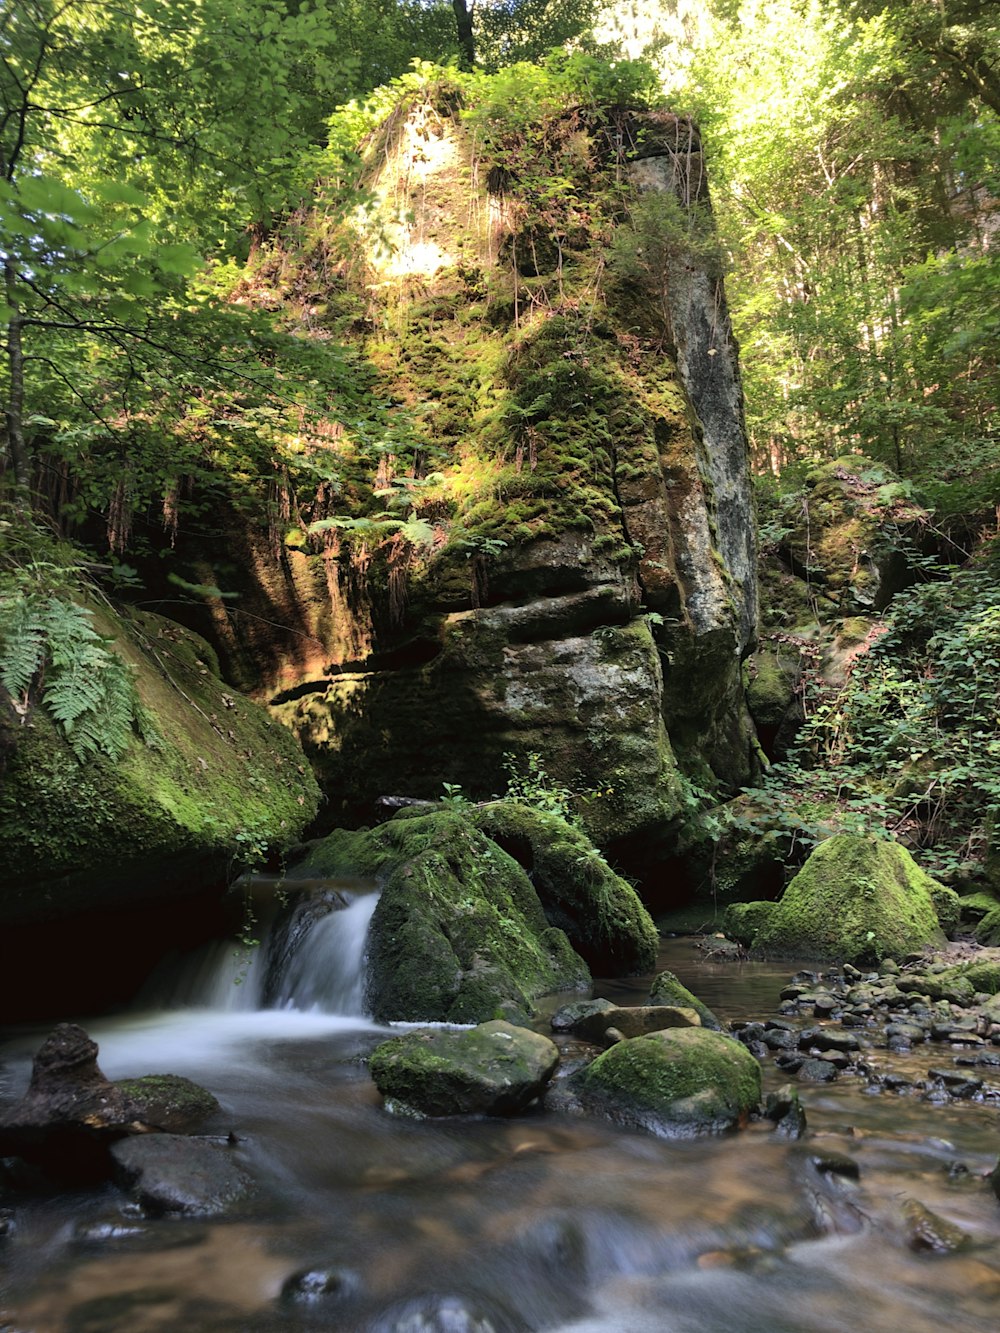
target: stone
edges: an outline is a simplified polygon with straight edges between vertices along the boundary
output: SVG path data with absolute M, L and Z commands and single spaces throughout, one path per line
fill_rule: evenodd
M 371 1333 L 507 1333 L 511 1328 L 510 1317 L 477 1298 L 428 1295 L 400 1303 L 379 1315 L 366 1328 Z
M 663 1029 L 702 1026 L 700 1015 L 693 1007 L 658 1005 L 599 1008 L 582 1016 L 569 1029 L 574 1035 L 596 1044 L 608 1045 L 613 1040 L 628 1039 Z
M 967 1248 L 972 1242 L 971 1236 L 960 1228 L 914 1199 L 906 1199 L 901 1207 L 905 1224 L 908 1247 L 917 1252 L 949 1253 Z
M 124 1091 L 105 1078 L 97 1063 L 98 1047 L 80 1026 L 64 1023 L 57 1026 L 35 1054 L 29 1087 L 23 1098 L 0 1119 L 0 1156 L 19 1156 L 48 1172 L 69 1180 L 98 1179 L 109 1174 L 108 1145 L 122 1136 L 144 1132 L 150 1127 L 144 1123 L 141 1108 Z
M 740 1125 L 760 1106 L 761 1076 L 759 1064 L 741 1043 L 728 1036 L 702 1028 L 681 1028 L 656 1032 L 617 1043 L 574 1077 L 574 1084 L 586 1107 L 618 1123 L 635 1126 L 661 1136 L 714 1132 Z
M 616 1012 L 618 1007 L 602 997 L 590 1000 L 580 1000 L 561 1007 L 553 1015 L 550 1021 L 550 1027 L 555 1032 L 570 1032 L 583 1026 L 601 1014 Z
M 668 970 L 663 970 L 655 977 L 650 990 L 650 1000 L 653 1005 L 674 1005 L 693 1009 L 698 1013 L 703 1027 L 718 1031 L 722 1031 L 722 1024 L 711 1010 L 680 982 L 674 973 Z
M 431 1116 L 479 1114 L 500 1116 L 521 1113 L 542 1095 L 559 1062 L 558 1048 L 546 1037 L 498 1019 L 464 1031 L 420 1030 L 394 1037 L 376 1047 L 369 1060 L 369 1070 L 378 1089 L 391 1107 Z
M 774 1123 L 776 1133 L 788 1138 L 799 1139 L 806 1131 L 806 1116 L 797 1090 L 792 1084 L 785 1084 L 766 1096 L 764 1111 L 765 1117 Z
M 142 1120 L 151 1127 L 171 1133 L 192 1132 L 219 1109 L 219 1103 L 213 1094 L 187 1078 L 175 1075 L 146 1075 L 138 1078 L 118 1081 L 115 1086 L 138 1108 Z
M 832 1062 L 821 1059 L 804 1059 L 798 1071 L 800 1077 L 812 1082 L 832 1082 L 838 1077 L 838 1070 Z
M 942 941 L 930 891 L 934 883 L 902 846 L 867 835 L 839 834 L 819 844 L 787 887 L 779 903 L 766 915 L 753 937 L 752 951 L 768 956 L 808 956 L 854 962 L 881 957 L 913 947 Z
M 290 1275 L 282 1285 L 280 1298 L 283 1304 L 308 1306 L 341 1302 L 355 1295 L 361 1288 L 360 1276 L 353 1270 L 340 1267 L 310 1269 Z
M 193 1216 L 215 1216 L 229 1213 L 244 1206 L 254 1194 L 254 1182 L 231 1148 L 207 1141 L 181 1136 L 153 1134 L 118 1142 L 111 1147 L 116 1180 L 149 1214 L 179 1214 Z

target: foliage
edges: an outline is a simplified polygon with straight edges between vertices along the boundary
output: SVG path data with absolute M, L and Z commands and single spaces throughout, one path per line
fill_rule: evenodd
M 901 838 L 920 851 L 922 865 L 940 878 L 960 877 L 976 867 L 989 852 L 1000 804 L 1000 742 L 996 722 L 1000 706 L 1000 583 L 989 569 L 959 570 L 950 580 L 922 583 L 895 597 L 878 638 L 856 659 L 842 691 L 821 693 L 807 701 L 808 715 L 792 755 L 769 769 L 764 785 L 750 792 L 754 811 L 733 818 L 735 827 L 777 840 L 793 856 L 839 831 Z

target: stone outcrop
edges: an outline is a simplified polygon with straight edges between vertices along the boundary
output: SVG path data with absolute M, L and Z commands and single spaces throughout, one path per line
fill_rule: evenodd
M 603 792 L 579 810 L 589 835 L 630 867 L 652 863 L 671 839 L 683 806 L 680 772 L 712 773 L 731 788 L 748 779 L 755 761 L 739 666 L 753 639 L 756 616 L 755 546 L 736 354 L 713 250 L 700 142 L 690 122 L 665 114 L 565 107 L 553 114 L 526 157 L 522 114 L 474 126 L 475 107 L 433 85 L 400 106 L 366 141 L 364 177 L 371 209 L 347 239 L 354 261 L 336 268 L 326 250 L 322 272 L 282 251 L 280 238 L 247 277 L 245 299 L 291 300 L 292 289 L 316 292 L 308 332 L 329 322 L 371 372 L 373 395 L 396 405 L 398 442 L 367 462 L 345 429 L 326 445 L 340 488 L 322 490 L 286 533 L 284 546 L 236 531 L 199 555 L 198 580 L 232 585 L 234 567 L 250 571 L 237 621 L 218 615 L 211 629 L 227 668 L 300 735 L 327 796 L 327 826 L 369 820 L 374 798 L 395 791 L 434 798 L 449 781 L 479 800 L 503 790 L 503 756 L 537 754 L 550 778 L 574 791 Z M 549 169 L 568 185 L 550 204 L 530 181 Z

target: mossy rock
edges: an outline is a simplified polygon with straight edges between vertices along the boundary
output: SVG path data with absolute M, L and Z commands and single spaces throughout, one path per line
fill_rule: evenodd
M 753 952 L 767 956 L 827 959 L 853 963 L 900 955 L 943 942 L 932 895 L 941 887 L 916 864 L 908 852 L 898 844 L 866 835 L 840 834 L 819 844 L 787 888 L 781 900 L 765 916 L 751 941 Z
M 616 1043 L 575 1078 L 583 1103 L 619 1123 L 638 1127 L 662 1136 L 716 1132 L 736 1126 L 758 1109 L 761 1095 L 761 1069 L 754 1057 L 736 1039 L 702 1028 L 674 1028 Z
M 975 934 L 976 941 L 983 946 L 992 947 L 1000 946 L 1000 904 L 986 913 L 981 919 L 976 927 Z
M 134 671 L 136 689 L 146 716 L 146 739 L 134 734 L 119 759 L 98 753 L 81 762 L 42 706 L 35 709 L 25 726 L 17 728 L 0 787 L 0 844 L 5 848 L 0 880 L 0 922 L 44 921 L 88 910 L 190 893 L 201 884 L 222 881 L 241 860 L 292 844 L 315 813 L 320 795 L 296 739 L 259 705 L 232 693 L 214 672 L 214 653 L 200 637 L 160 616 L 101 608 L 94 613 L 94 626 Z
M 192 1131 L 219 1109 L 219 1103 L 213 1094 L 187 1078 L 175 1075 L 147 1075 L 141 1077 L 118 1081 L 115 1086 L 138 1107 L 142 1122 L 172 1133 L 183 1133 Z
M 723 920 L 723 929 L 726 934 L 742 945 L 750 946 L 759 932 L 761 932 L 777 906 L 773 901 L 754 901 L 752 902 L 731 904 L 726 910 Z
M 562 931 L 549 925 L 536 892 L 520 864 L 476 828 L 463 811 L 441 810 L 394 820 L 373 830 L 351 833 L 340 830 L 313 847 L 304 862 L 295 867 L 295 875 L 378 874 L 383 889 L 369 931 L 368 1003 L 377 1020 L 480 1022 L 503 1016 L 523 1016 L 532 1012 L 534 1000 L 543 993 L 588 985 L 589 971 Z
M 989 913 L 1000 908 L 1000 901 L 991 893 L 981 891 L 964 895 L 959 898 L 961 921 L 966 924 L 977 924 Z
M 472 817 L 477 828 L 508 853 L 528 872 L 550 925 L 564 931 L 574 949 L 597 975 L 614 976 L 648 972 L 655 966 L 660 941 L 655 924 L 633 888 L 614 872 L 586 836 L 557 815 L 540 812 L 519 802 L 507 800 L 477 808 Z
M 384 1042 L 373 1051 L 368 1064 L 373 1081 L 390 1106 L 428 1116 L 446 1116 L 464 1114 L 509 1115 L 523 1111 L 543 1093 L 559 1062 L 559 1050 L 549 1038 L 503 1021 L 492 1021 L 461 1032 L 443 1030 L 410 1032 Z
M 955 890 L 932 880 L 931 896 L 940 927 L 950 939 L 957 932 L 960 926 L 962 913 L 961 900 Z
M 747 689 L 747 701 L 751 716 L 758 727 L 776 729 L 780 727 L 796 698 L 796 686 L 801 675 L 801 661 L 798 655 L 773 651 L 760 651 L 750 659 L 750 677 Z
M 655 1005 L 667 1005 L 691 1008 L 698 1014 L 703 1026 L 711 1030 L 722 1031 L 722 1025 L 712 1011 L 678 980 L 675 974 L 667 969 L 656 975 L 650 993 L 650 1002 Z

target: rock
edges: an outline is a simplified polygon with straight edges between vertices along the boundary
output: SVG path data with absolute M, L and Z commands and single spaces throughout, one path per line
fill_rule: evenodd
M 117 1183 L 131 1194 L 143 1208 L 152 1214 L 181 1214 L 195 1216 L 212 1216 L 228 1213 L 248 1201 L 254 1190 L 254 1182 L 230 1148 L 194 1138 L 156 1134 L 117 1142 L 111 1149 Z
M 367 1327 L 371 1333 L 521 1333 L 523 1325 L 512 1321 L 506 1314 L 484 1303 L 481 1299 L 430 1295 L 399 1303 L 381 1314 Z
M 700 1015 L 694 1008 L 674 1005 L 652 1005 L 599 1008 L 583 1014 L 570 1028 L 573 1034 L 593 1043 L 607 1045 L 613 1040 L 628 1039 L 656 1031 L 674 1028 L 702 1026 Z M 618 1034 L 611 1038 L 613 1032 Z
M 463 811 L 441 810 L 429 815 L 399 816 L 374 830 L 351 833 L 341 829 L 314 846 L 295 874 L 377 873 L 384 886 L 368 932 L 368 1004 L 377 1021 L 413 1021 L 484 1022 L 504 1013 L 517 1017 L 532 1012 L 533 1002 L 540 994 L 589 984 L 589 971 L 562 931 L 549 925 L 536 892 L 521 865 L 475 827 Z
M 559 1063 L 559 1050 L 548 1038 L 502 1021 L 492 1021 L 468 1031 L 421 1030 L 394 1037 L 376 1047 L 369 1060 L 369 1071 L 379 1091 L 387 1101 L 426 1116 L 444 1116 L 466 1114 L 507 1115 L 519 1113 L 540 1097 Z
M 841 834 L 820 843 L 787 888 L 780 902 L 766 915 L 755 932 L 752 943 L 753 952 L 769 956 L 789 955 L 839 959 L 856 962 L 942 940 L 930 892 L 934 882 L 900 845 L 865 835 Z
M 916 1252 L 927 1251 L 938 1253 L 954 1252 L 969 1247 L 972 1238 L 959 1227 L 938 1215 L 917 1200 L 906 1199 L 901 1207 L 906 1227 L 907 1245 Z
M 115 1087 L 138 1108 L 142 1120 L 147 1124 L 160 1130 L 175 1133 L 191 1132 L 219 1109 L 219 1103 L 213 1094 L 187 1078 L 175 1075 L 147 1075 L 138 1078 L 118 1081 Z
M 838 1077 L 838 1070 L 832 1062 L 821 1059 L 805 1059 L 801 1064 L 798 1071 L 800 1077 L 812 1082 L 832 1082 Z
M 808 1048 L 825 1052 L 830 1051 L 845 1053 L 856 1052 L 860 1049 L 861 1042 L 855 1034 L 823 1028 L 813 1028 L 800 1034 L 800 1043 Z
M 735 1039 L 703 1028 L 685 1028 L 657 1032 L 617 1043 L 573 1078 L 585 1106 L 619 1123 L 636 1126 L 662 1136 L 718 1131 L 739 1125 L 760 1106 L 760 1066 L 750 1053 Z
M 596 976 L 616 976 L 647 972 L 655 966 L 660 941 L 656 927 L 632 886 L 614 872 L 585 835 L 557 815 L 538 811 L 516 800 L 491 801 L 470 815 L 477 828 L 518 862 L 527 873 L 537 893 L 549 925 L 564 932 L 575 952 L 583 958 Z M 678 1000 L 664 1000 L 657 1003 L 682 1003 Z
M 923 1027 L 915 1023 L 894 1023 L 887 1025 L 885 1032 L 888 1038 L 898 1038 L 908 1045 L 915 1042 L 920 1043 L 926 1041 L 927 1033 Z
M 830 1150 L 811 1152 L 808 1157 L 809 1164 L 820 1176 L 833 1176 L 848 1180 L 857 1181 L 860 1177 L 860 1170 L 856 1160 L 844 1154 Z
M 749 946 L 764 927 L 778 905 L 768 900 L 729 904 L 723 918 L 724 931 L 741 945 Z
M 668 970 L 663 970 L 655 977 L 650 992 L 650 1002 L 655 1005 L 672 1005 L 693 1009 L 698 1013 L 703 1027 L 718 1031 L 722 1031 L 722 1025 L 712 1011 L 681 983 L 674 973 Z
M 313 1305 L 333 1303 L 343 1301 L 355 1295 L 361 1287 L 359 1275 L 353 1270 L 339 1267 L 308 1269 L 289 1276 L 282 1285 L 280 1300 L 288 1305 Z
M 550 1022 L 551 1029 L 556 1032 L 569 1032 L 584 1025 L 598 1016 L 616 1011 L 618 1007 L 602 997 L 597 999 L 576 1001 L 562 1007 L 554 1013 Z
M 774 1123 L 776 1133 L 788 1138 L 799 1139 L 806 1131 L 806 1116 L 797 1090 L 790 1084 L 784 1084 L 775 1091 L 768 1094 L 765 1102 L 764 1111 L 765 1117 Z
M 98 1047 L 79 1026 L 63 1023 L 56 1027 L 35 1055 L 29 1087 L 23 1098 L 0 1121 L 0 1156 L 18 1156 L 59 1177 L 71 1180 L 99 1179 L 111 1172 L 106 1150 L 113 1141 L 127 1135 L 145 1132 L 150 1127 L 143 1122 L 141 1108 L 122 1090 L 105 1078 L 97 1063 Z

